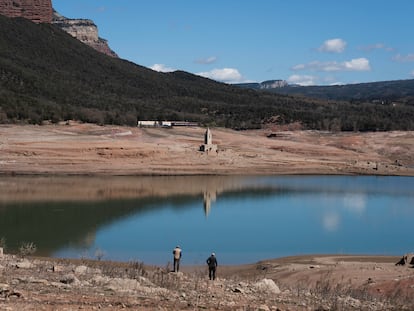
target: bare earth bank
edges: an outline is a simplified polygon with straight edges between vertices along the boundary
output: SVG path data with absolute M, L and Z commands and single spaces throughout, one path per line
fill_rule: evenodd
M 47 258 L 22 258 L 9 255 L 0 256 L 0 310 L 116 310 L 120 309 L 141 310 L 401 310 L 414 310 L 414 270 L 411 265 L 395 266 L 399 258 L 371 256 L 302 256 L 268 260 L 248 265 L 219 267 L 217 281 L 208 281 L 205 267 L 184 266 L 182 272 L 172 274 L 167 267 L 145 266 L 141 263 L 119 263 L 79 260 L 62 260 Z M 12 192 L 13 185 L 5 175 L 233 175 L 248 174 L 353 174 L 414 176 L 414 132 L 350 133 L 334 133 L 309 131 L 279 132 L 271 133 L 265 130 L 237 132 L 225 129 L 212 129 L 214 143 L 218 145 L 218 152 L 207 154 L 199 151 L 205 128 L 144 129 L 71 123 L 70 125 L 24 126 L 0 125 L 0 182 L 3 192 Z
M 289 174 L 344 174 L 399 175 L 414 176 L 414 132 L 340 133 L 309 131 L 296 131 L 270 132 L 265 130 L 243 131 L 236 131 L 220 128 L 212 129 L 213 143 L 218 145 L 218 152 L 204 153 L 199 151 L 199 147 L 203 142 L 204 129 L 195 127 L 159 128 L 135 128 L 72 123 L 68 125 L 25 126 L 7 125 L 0 126 L 0 174 L 58 174 L 113 175 L 186 175 Z

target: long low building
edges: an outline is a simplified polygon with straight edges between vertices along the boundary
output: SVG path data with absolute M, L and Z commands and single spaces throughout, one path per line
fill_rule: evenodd
M 196 126 L 200 125 L 196 122 L 182 121 L 159 121 L 145 120 L 141 120 L 143 121 L 138 121 L 137 126 L 140 127 L 164 127 L 183 126 Z

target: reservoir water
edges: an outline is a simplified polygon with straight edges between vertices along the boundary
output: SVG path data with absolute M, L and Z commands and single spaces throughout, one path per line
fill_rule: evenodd
M 126 261 L 141 261 L 148 264 L 165 265 L 172 260 L 172 249 L 179 244 L 183 250 L 182 265 L 204 264 L 210 252 L 216 252 L 220 264 L 254 263 L 260 260 L 285 256 L 309 254 L 358 254 L 399 255 L 414 251 L 412 235 L 412 225 L 414 218 L 414 177 L 331 176 L 197 176 L 193 177 L 1 177 L 0 182 L 0 237 L 5 239 L 8 251 L 16 253 L 23 242 L 36 243 L 38 255 L 72 258 L 99 258 Z

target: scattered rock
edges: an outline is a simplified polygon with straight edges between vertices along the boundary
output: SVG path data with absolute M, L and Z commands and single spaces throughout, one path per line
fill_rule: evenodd
M 15 263 L 15 267 L 19 268 L 20 269 L 29 269 L 33 267 L 33 264 L 29 261 L 26 259 L 22 261 L 17 263 L 16 265 Z
M 58 282 L 51 282 L 50 285 L 54 287 L 61 288 L 65 287 L 66 285 L 62 283 Z
M 80 283 L 79 278 L 78 280 L 74 274 L 70 274 L 63 276 L 63 278 L 59 281 L 64 284 L 77 285 Z
M 257 310 L 258 311 L 270 311 L 270 308 L 266 305 L 260 305 Z
M 243 293 L 243 290 L 241 288 L 237 287 L 233 289 L 233 292 L 236 293 Z
M 58 265 L 54 265 L 52 269 L 53 272 L 63 272 L 64 269 L 63 266 Z
M 264 279 L 260 281 L 254 284 L 254 285 L 257 289 L 271 293 L 278 294 L 282 293 L 281 292 L 279 288 L 274 282 L 273 280 L 269 279 Z
M 118 292 L 125 291 L 133 291 L 140 287 L 140 283 L 135 280 L 130 279 L 114 278 L 109 281 L 107 285 L 107 288 L 114 291 Z
M 0 290 L 0 297 L 8 298 L 15 297 L 19 298 L 23 297 L 22 293 L 18 291 L 10 289 L 7 288 L 7 289 Z
M 3 258 L 4 255 L 3 248 L 0 247 L 0 258 Z
M 355 309 L 359 309 L 361 306 L 361 301 L 357 299 L 348 296 L 344 298 L 340 297 L 338 297 L 338 301 L 343 302 L 346 306 L 350 306 Z
M 88 267 L 81 265 L 83 266 L 78 266 L 74 269 L 74 273 L 80 275 L 86 274 L 88 270 Z

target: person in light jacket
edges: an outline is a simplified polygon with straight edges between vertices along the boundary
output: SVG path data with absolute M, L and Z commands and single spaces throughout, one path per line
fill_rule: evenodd
M 216 270 L 218 263 L 217 264 L 217 259 L 214 252 L 210 255 L 210 257 L 206 260 L 209 270 L 209 279 L 211 280 L 215 280 L 216 274 Z
M 174 249 L 173 252 L 174 268 L 174 272 L 178 272 L 179 271 L 180 261 L 182 255 L 182 251 L 180 247 L 180 246 L 177 245 Z

